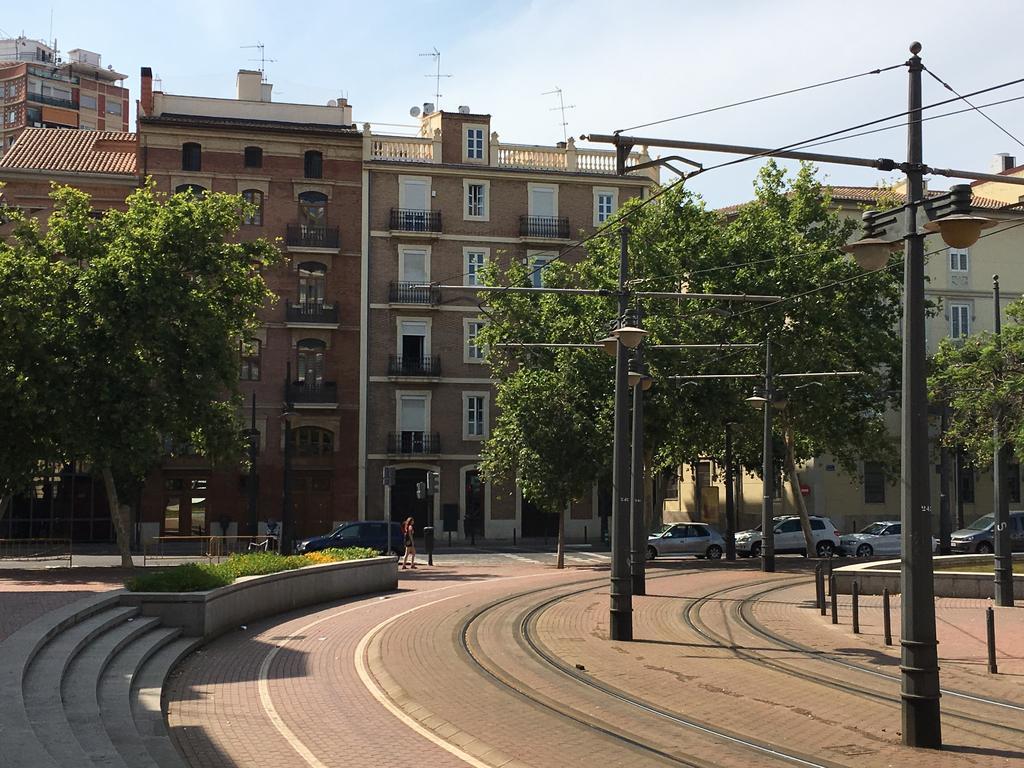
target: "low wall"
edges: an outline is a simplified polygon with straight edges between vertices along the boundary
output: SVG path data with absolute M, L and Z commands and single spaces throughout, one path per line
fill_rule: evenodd
M 936 597 L 976 598 L 991 599 L 994 595 L 994 574 L 968 571 L 944 570 L 955 564 L 992 563 L 993 555 L 963 555 L 934 556 L 934 593 Z M 837 592 L 850 595 L 854 581 L 858 582 L 858 589 L 861 594 L 877 595 L 887 588 L 892 595 L 900 592 L 900 559 L 859 563 L 834 569 Z M 1014 574 L 1014 595 L 1024 598 L 1024 575 Z M 1024 561 L 1024 555 L 1014 555 L 1014 563 Z
M 228 630 L 261 618 L 316 604 L 364 594 L 394 590 L 398 585 L 397 560 L 393 557 L 378 557 L 366 559 L 322 564 L 273 574 L 240 578 L 230 585 L 203 592 L 174 593 L 158 592 L 123 592 L 120 597 L 120 604 L 139 607 L 143 615 L 159 617 L 165 626 L 181 627 L 185 635 L 211 639 Z

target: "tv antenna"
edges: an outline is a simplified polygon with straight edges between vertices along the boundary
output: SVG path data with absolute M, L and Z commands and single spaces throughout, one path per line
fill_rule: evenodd
M 548 95 L 557 94 L 559 102 L 559 106 L 550 109 L 549 111 L 560 111 L 561 115 L 561 126 L 563 130 L 563 141 L 567 142 L 567 123 L 565 114 L 566 110 L 575 108 L 575 105 L 564 105 L 563 94 L 562 89 L 556 86 L 552 91 L 545 92 L 540 95 Z
M 266 58 L 265 53 L 265 46 L 260 40 L 254 45 L 239 46 L 243 49 L 259 49 L 259 59 L 249 59 L 249 61 L 260 61 L 260 70 L 262 81 L 266 81 L 265 65 L 269 62 L 272 63 L 276 63 L 277 59 Z
M 434 59 L 436 66 L 436 72 L 432 75 L 426 75 L 426 77 L 431 77 L 435 79 L 435 108 L 440 110 L 440 99 L 441 95 L 439 91 L 441 78 L 451 78 L 452 74 L 441 74 L 440 68 L 441 52 L 434 46 L 433 51 L 419 54 L 421 57 L 426 56 Z

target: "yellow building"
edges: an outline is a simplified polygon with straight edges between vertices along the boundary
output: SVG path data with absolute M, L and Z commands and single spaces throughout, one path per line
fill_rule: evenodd
M 926 299 L 938 303 L 939 311 L 927 321 L 926 338 L 929 354 L 934 353 L 943 337 L 957 338 L 994 329 L 993 275 L 999 275 L 1002 313 L 1005 322 L 1005 306 L 1024 295 L 1024 264 L 1019 257 L 1024 248 L 1024 227 L 1012 228 L 1021 217 L 1004 209 L 1024 198 L 1024 186 L 977 181 L 973 186 L 974 205 L 1000 224 L 984 233 L 972 248 L 961 250 L 947 248 L 938 235 L 927 236 Z M 809 514 L 830 517 L 842 533 L 858 529 L 875 520 L 900 519 L 900 488 L 885 481 L 881 466 L 865 456 L 855 476 L 844 472 L 832 457 L 821 456 L 798 467 L 801 489 Z M 680 467 L 677 478 L 671 479 L 662 508 L 664 521 L 703 520 L 725 529 L 724 467 L 710 459 Z M 953 484 L 954 470 L 950 464 L 950 488 L 954 530 L 959 507 L 966 523 L 993 510 L 991 474 L 977 472 L 963 463 L 958 484 Z M 741 474 L 736 481 L 737 531 L 760 523 L 763 483 L 758 475 Z M 880 189 L 868 187 L 832 187 L 833 201 L 842 212 L 859 219 L 862 208 L 876 201 Z M 934 513 L 933 532 L 937 536 L 940 487 L 938 442 L 933 451 L 934 473 L 929 481 Z M 788 481 L 775 498 L 775 515 L 796 513 L 797 501 Z M 1021 472 L 1017 458 L 1012 459 L 1008 474 L 1011 507 L 1021 505 Z M 1024 177 L 1024 165 L 1014 166 L 1013 157 L 998 155 L 994 172 Z M 890 413 L 888 420 L 897 440 L 900 427 L 899 413 Z M 937 437 L 940 420 L 933 419 L 932 434 Z

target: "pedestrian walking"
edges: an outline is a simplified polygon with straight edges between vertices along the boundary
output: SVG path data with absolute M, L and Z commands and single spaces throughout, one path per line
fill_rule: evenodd
M 405 551 L 403 560 L 402 569 L 409 567 L 414 569 L 416 568 L 415 559 L 416 552 L 414 542 L 414 518 L 408 517 L 402 525 L 401 529 L 403 534 Z

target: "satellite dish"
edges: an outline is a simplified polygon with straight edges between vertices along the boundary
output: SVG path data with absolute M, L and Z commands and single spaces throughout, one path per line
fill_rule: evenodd
M 332 99 L 328 101 L 327 106 L 332 107 L 337 107 L 338 103 L 336 99 Z
M 419 116 L 421 112 L 420 108 L 416 106 L 412 106 L 409 111 L 410 116 L 415 118 Z

